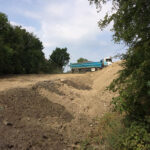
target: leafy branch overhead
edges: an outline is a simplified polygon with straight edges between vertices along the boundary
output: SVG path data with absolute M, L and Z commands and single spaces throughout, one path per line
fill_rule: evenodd
M 113 38 L 115 42 L 123 42 L 127 45 L 128 49 L 127 48 L 126 54 L 122 55 L 124 60 L 122 63 L 122 68 L 124 69 L 119 72 L 119 77 L 115 80 L 114 80 L 110 86 L 110 89 L 114 91 L 118 91 L 119 96 L 113 99 L 112 103 L 115 105 L 115 109 L 125 113 L 126 115 L 126 123 L 125 125 L 127 129 L 126 131 L 133 131 L 133 135 L 136 133 L 139 138 L 132 140 L 128 140 L 133 138 L 132 133 L 125 133 L 120 140 L 117 145 L 118 145 L 116 149 L 136 149 L 149 150 L 150 146 L 150 139 L 149 141 L 150 130 L 149 126 L 150 122 L 150 90 L 149 86 L 150 78 L 150 2 L 147 0 L 111 0 L 113 1 L 107 0 L 90 0 L 90 4 L 95 3 L 97 7 L 100 11 L 104 3 L 112 2 L 112 13 L 107 12 L 103 20 L 99 20 L 99 25 L 102 30 L 104 28 L 112 22 L 113 22 L 112 30 L 114 33 Z M 136 131 L 139 123 L 141 125 L 138 132 Z M 144 137 L 143 134 L 142 131 L 144 131 Z M 129 143 L 125 143 L 126 140 Z
M 114 31 L 114 39 L 116 42 L 120 42 L 122 40 L 127 44 L 133 44 L 141 40 L 147 40 L 149 39 L 150 29 L 149 31 L 150 25 L 149 26 L 150 19 L 149 15 L 150 11 L 150 5 L 148 0 L 118 0 L 112 0 L 112 3 L 111 13 L 107 12 L 104 18 L 104 19 L 99 21 L 99 25 L 101 29 L 105 28 L 106 26 L 110 24 L 110 22 L 113 22 L 113 26 L 112 30 Z M 110 0 L 90 0 L 91 3 L 95 3 L 98 9 L 101 10 L 102 5 L 108 2 L 111 2 Z

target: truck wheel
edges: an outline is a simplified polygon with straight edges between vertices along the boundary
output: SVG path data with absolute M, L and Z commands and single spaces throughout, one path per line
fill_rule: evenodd
M 74 69 L 72 69 L 71 72 L 74 73 Z

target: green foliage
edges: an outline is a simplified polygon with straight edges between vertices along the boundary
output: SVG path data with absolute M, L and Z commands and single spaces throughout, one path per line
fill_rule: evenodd
M 0 74 L 15 74 L 44 73 L 51 73 L 53 68 L 52 64 L 47 60 L 45 59 L 44 54 L 42 51 L 43 50 L 43 46 L 41 41 L 34 35 L 21 28 L 21 26 L 13 26 L 9 23 L 6 15 L 2 13 L 0 13 Z
M 104 19 L 99 21 L 99 25 L 102 30 L 104 28 L 113 21 L 114 23 L 112 30 L 113 32 L 114 30 L 114 39 L 116 42 L 120 42 L 122 40 L 128 44 L 132 44 L 135 43 L 141 39 L 145 40 L 149 39 L 150 29 L 149 31 L 150 13 L 150 6 L 149 1 L 145 0 L 112 0 L 112 13 L 107 12 L 104 18 Z M 106 3 L 110 0 L 88 0 L 92 3 L 96 2 L 95 3 L 97 6 L 97 8 L 101 9 L 103 3 Z
M 89 61 L 85 58 L 82 58 L 82 57 L 78 59 L 77 62 L 78 63 L 88 62 Z
M 125 118 L 124 120 L 124 116 L 114 112 L 112 113 L 108 113 L 106 114 L 99 120 L 97 128 L 94 128 L 86 140 L 81 143 L 81 149 L 90 149 L 92 150 L 97 149 L 104 150 L 102 149 L 109 150 L 149 150 L 150 148 L 150 133 L 148 132 L 150 128 L 145 122 L 133 122 L 129 125 L 129 123 Z M 128 125 L 124 125 L 127 124 L 128 124 Z
M 150 133 L 148 132 L 149 128 L 146 124 L 139 122 L 132 122 L 132 123 L 129 128 L 125 128 L 124 133 L 118 137 L 117 144 L 115 148 L 117 150 L 123 150 L 121 149 L 126 150 L 149 150 L 150 148 Z
M 119 73 L 119 77 L 110 85 L 110 89 L 119 93 L 119 96 L 113 99 L 112 103 L 115 105 L 115 109 L 126 114 L 126 119 L 128 123 L 125 126 L 126 130 L 122 137 L 120 137 L 120 141 L 118 144 L 118 149 L 133 150 L 146 150 L 150 149 L 150 143 L 149 139 L 150 129 L 148 128 L 150 125 L 150 64 L 150 5 L 149 1 L 145 0 L 112 0 L 113 5 L 111 14 L 107 13 L 103 20 L 100 20 L 99 25 L 102 29 L 108 25 L 109 23 L 113 21 L 113 26 L 112 30 L 114 33 L 113 37 L 115 42 L 123 42 L 129 47 L 126 53 L 123 57 L 122 69 Z M 91 4 L 94 1 L 98 8 L 101 8 L 102 3 L 106 3 L 110 0 L 90 0 Z
M 62 72 L 63 71 L 63 67 L 67 65 L 69 63 L 70 57 L 68 51 L 67 53 L 67 48 L 61 48 L 63 49 L 59 48 L 56 48 L 52 53 L 49 60 L 50 64 L 53 66 L 53 70 L 57 72 Z
M 114 90 L 118 90 L 120 94 L 120 96 L 114 99 L 114 103 L 117 108 L 118 106 L 124 110 L 131 118 L 136 120 L 139 119 L 146 117 L 150 115 L 150 109 L 149 111 L 150 106 L 150 102 L 148 101 L 150 98 L 149 91 L 150 71 L 150 61 L 149 56 L 150 58 L 149 48 L 150 40 L 143 45 L 143 43 L 138 43 L 134 48 L 130 48 L 126 56 L 123 66 L 124 69 L 120 72 L 120 77 L 113 82 L 110 87 L 110 88 Z

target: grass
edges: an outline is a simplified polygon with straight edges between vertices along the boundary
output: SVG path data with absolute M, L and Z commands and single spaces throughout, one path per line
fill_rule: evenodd
M 98 124 L 91 132 L 87 138 L 83 141 L 82 142 L 80 146 L 80 150 L 114 150 L 114 147 L 116 147 L 116 142 L 115 142 L 121 133 L 123 132 L 124 128 L 122 121 L 123 116 L 117 113 L 111 112 L 106 114 L 101 118 L 98 120 Z

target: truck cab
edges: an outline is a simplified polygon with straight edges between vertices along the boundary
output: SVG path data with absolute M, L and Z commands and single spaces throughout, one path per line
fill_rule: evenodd
M 105 58 L 100 61 L 104 67 L 107 66 L 111 65 L 112 63 L 112 58 L 111 57 L 107 57 Z

